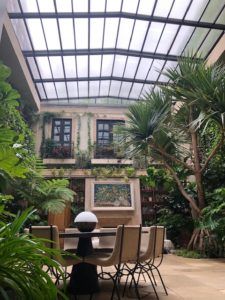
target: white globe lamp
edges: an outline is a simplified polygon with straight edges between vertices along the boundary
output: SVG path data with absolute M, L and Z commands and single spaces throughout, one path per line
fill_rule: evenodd
M 98 221 L 98 220 L 95 214 L 89 211 L 84 211 L 77 215 L 74 221 L 76 226 L 77 227 L 79 231 L 84 232 L 90 232 L 94 230 Z

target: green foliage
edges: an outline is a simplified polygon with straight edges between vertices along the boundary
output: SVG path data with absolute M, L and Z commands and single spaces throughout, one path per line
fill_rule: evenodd
M 76 161 L 75 165 L 76 163 L 76 168 L 84 169 L 86 168 L 90 168 L 91 164 L 91 160 L 90 153 L 89 151 L 81 150 L 80 150 L 76 152 Z
M 57 255 L 57 251 L 52 249 L 46 248 L 41 240 L 34 237 L 32 239 L 26 234 L 20 232 L 25 222 L 33 212 L 31 208 L 22 213 L 21 215 L 17 215 L 11 223 L 0 222 L 0 298 L 5 300 L 12 299 L 38 299 L 55 300 L 59 292 L 51 278 L 43 269 L 43 265 L 54 267 L 63 275 L 63 274 L 56 262 L 50 258 L 50 255 Z M 0 213 L 1 215 L 6 212 L 3 209 Z M 66 298 L 60 291 L 60 293 L 64 298 Z
M 43 178 L 37 174 L 35 174 L 30 178 L 26 182 L 26 189 L 25 186 L 25 181 L 22 188 L 19 184 L 17 187 L 17 191 L 20 197 L 21 198 L 27 200 L 28 204 L 33 206 L 41 211 L 54 213 L 58 213 L 62 212 L 68 202 L 72 202 L 75 194 L 72 190 L 68 188 L 70 182 L 66 179 L 52 179 L 47 180 Z
M 203 211 L 203 215 L 202 219 L 199 224 L 200 228 L 205 228 L 210 230 L 213 234 L 212 238 L 214 239 L 214 243 L 209 243 L 211 241 L 208 241 L 208 246 L 211 247 L 205 250 L 211 256 L 217 257 L 218 256 L 225 256 L 225 201 L 225 187 L 215 190 L 207 195 L 209 205 L 205 207 Z
M 185 249 L 178 249 L 180 250 L 176 250 L 176 254 L 177 256 L 181 256 L 187 258 L 199 259 L 203 257 L 202 256 L 199 252 L 191 250 L 192 251 Z
M 31 131 L 26 124 L 18 108 L 19 104 L 17 100 L 21 97 L 18 92 L 12 88 L 10 84 L 6 82 L 6 81 L 10 74 L 10 69 L 2 64 L 0 64 L 0 135 L 0 178 L 15 177 L 24 177 L 29 168 L 33 166 L 33 162 L 31 157 L 33 154 L 33 140 Z
M 162 189 L 166 191 L 170 190 L 174 185 L 174 183 L 173 179 L 167 170 L 163 168 L 157 168 L 152 166 L 147 168 L 147 176 L 140 176 L 140 180 L 142 185 L 146 188 L 150 188 L 159 190 L 163 190 Z

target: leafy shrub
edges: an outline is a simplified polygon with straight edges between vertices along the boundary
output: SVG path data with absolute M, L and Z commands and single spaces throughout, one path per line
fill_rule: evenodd
M 193 251 L 186 250 L 188 249 L 179 249 L 181 250 L 176 250 L 176 255 L 184 257 L 189 258 L 199 259 L 203 257 L 202 256 L 199 252 L 195 251 L 191 250 Z

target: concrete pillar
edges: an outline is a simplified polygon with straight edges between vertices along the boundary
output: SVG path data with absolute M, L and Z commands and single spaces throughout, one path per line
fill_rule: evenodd
M 3 24 L 4 16 L 6 12 L 6 0 L 1 0 L 0 3 L 0 41 L 1 39 L 2 30 Z

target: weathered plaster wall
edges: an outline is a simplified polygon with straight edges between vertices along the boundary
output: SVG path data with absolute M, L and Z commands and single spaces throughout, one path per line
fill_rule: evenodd
M 121 120 L 125 120 L 125 113 L 127 110 L 126 108 L 98 107 L 78 107 L 70 106 L 72 107 L 63 106 L 56 107 L 48 106 L 41 106 L 41 113 L 48 112 L 56 113 L 56 118 L 67 118 L 72 119 L 72 131 L 71 140 L 74 144 L 75 152 L 77 149 L 77 145 L 78 129 L 79 131 L 80 140 L 79 145 L 79 149 L 84 151 L 88 149 L 88 119 L 90 119 L 90 137 L 92 145 L 96 140 L 96 119 Z M 39 154 L 42 136 L 42 123 L 40 120 L 34 127 L 34 131 L 36 143 L 36 153 Z M 51 138 L 52 123 L 45 125 L 45 134 L 46 138 Z

